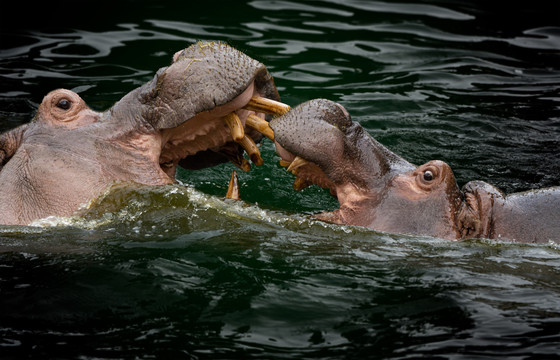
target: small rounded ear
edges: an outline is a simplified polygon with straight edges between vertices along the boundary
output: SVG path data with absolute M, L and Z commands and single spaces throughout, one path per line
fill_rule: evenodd
M 487 238 L 491 237 L 492 229 L 493 205 L 497 202 L 502 202 L 505 196 L 499 189 L 483 181 L 471 181 L 463 186 L 462 190 L 465 200 L 460 210 L 457 215 L 456 222 L 463 238 Z
M 20 145 L 22 141 L 23 135 L 29 124 L 26 124 L 0 134 L 0 172 L 3 167 L 13 156 L 16 152 Z

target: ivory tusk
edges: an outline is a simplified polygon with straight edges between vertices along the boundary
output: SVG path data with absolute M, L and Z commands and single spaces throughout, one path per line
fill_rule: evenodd
M 251 114 L 247 117 L 246 122 L 246 126 L 250 127 L 258 131 L 271 140 L 274 140 L 274 133 L 269 124 L 267 121 L 253 114 Z
M 226 198 L 238 200 L 242 199 L 240 197 L 238 181 L 237 175 L 235 170 L 233 170 L 232 173 L 229 183 L 228 188 L 228 190 L 226 194 Z
M 292 172 L 298 168 L 307 164 L 308 164 L 308 161 L 298 156 L 295 157 L 295 158 L 288 167 L 287 170 L 288 171 L 292 171 Z
M 257 146 L 253 140 L 249 137 L 245 135 L 241 141 L 239 143 L 247 153 L 249 156 L 251 160 L 255 165 L 259 166 L 263 164 L 263 161 L 261 157 L 260 152 Z
M 290 109 L 290 106 L 286 104 L 277 101 L 262 97 L 253 96 L 249 101 L 244 107 L 245 109 L 257 112 L 269 114 L 280 115 L 287 113 Z
M 232 112 L 224 117 L 224 119 L 230 130 L 232 137 L 235 142 L 240 142 L 243 138 L 245 135 L 242 122 L 241 121 L 237 114 L 236 114 Z

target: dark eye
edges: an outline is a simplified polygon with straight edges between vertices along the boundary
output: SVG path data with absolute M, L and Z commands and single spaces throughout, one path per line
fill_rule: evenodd
M 424 172 L 424 180 L 428 181 L 432 181 L 433 179 L 433 173 L 430 171 L 428 170 Z
M 65 99 L 61 99 L 57 104 L 56 106 L 61 109 L 66 110 L 70 109 L 71 103 L 69 100 Z

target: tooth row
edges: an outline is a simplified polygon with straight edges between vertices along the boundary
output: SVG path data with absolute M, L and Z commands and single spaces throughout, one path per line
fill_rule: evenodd
M 242 122 L 237 114 L 233 112 L 223 118 L 230 130 L 231 135 L 234 141 L 240 144 L 247 153 L 254 164 L 258 166 L 263 163 L 258 147 L 252 139 L 245 135 Z M 252 97 L 244 109 L 261 113 L 281 115 L 291 110 L 289 106 L 280 102 L 261 97 Z M 274 133 L 267 121 L 254 114 L 250 114 L 246 120 L 246 125 L 258 131 L 268 138 L 274 141 Z M 242 159 L 230 159 L 234 164 L 244 171 L 250 171 L 250 164 Z
M 312 185 L 312 183 L 302 178 L 296 177 L 296 178 L 293 184 L 293 189 L 296 191 L 300 191 Z
M 297 177 L 298 171 L 299 168 L 309 163 L 308 161 L 298 156 L 296 156 L 293 161 L 280 160 L 280 166 L 287 167 L 287 171 L 293 172 L 291 173 L 297 176 L 293 184 L 293 189 L 296 191 L 300 191 L 308 187 L 314 183 L 299 177 Z
M 297 169 L 309 163 L 308 161 L 298 156 L 296 156 L 292 161 L 280 160 L 280 165 L 283 167 L 287 167 L 287 171 L 291 172 L 295 175 L 297 175 Z
M 307 164 L 308 162 L 308 161 L 298 156 L 296 156 L 292 162 L 290 164 L 287 169 L 287 171 L 290 171 L 294 173 L 298 168 Z
M 241 170 L 245 172 L 249 172 L 251 168 L 251 166 L 248 160 L 244 158 L 242 154 L 238 154 L 234 157 L 235 156 L 228 156 L 229 160 L 237 167 Z
M 237 114 L 231 113 L 224 117 L 224 119 L 230 130 L 233 140 L 241 145 L 246 152 L 253 163 L 258 166 L 263 163 L 258 147 L 252 139 L 245 134 L 241 120 Z M 273 100 L 261 97 L 252 97 L 244 109 L 258 113 L 281 115 L 286 113 L 290 110 L 290 106 Z M 296 155 L 293 161 L 280 160 L 280 165 L 285 167 L 297 177 L 293 183 L 293 189 L 297 191 L 303 190 L 313 183 L 297 176 L 298 170 L 301 167 L 309 163 L 308 161 Z M 267 121 L 254 114 L 250 114 L 246 120 L 246 126 L 256 130 L 271 140 L 274 140 L 274 133 Z M 230 179 L 226 198 L 240 199 L 237 175 L 234 170 Z M 241 154 L 235 158 L 229 160 L 242 170 L 246 172 L 250 171 L 250 164 Z

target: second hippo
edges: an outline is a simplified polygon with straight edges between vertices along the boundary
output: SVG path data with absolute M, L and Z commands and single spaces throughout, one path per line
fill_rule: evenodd
M 388 232 L 425 235 L 448 239 L 485 238 L 527 242 L 560 242 L 560 187 L 556 187 L 506 195 L 494 186 L 481 181 L 471 181 L 459 189 L 451 168 L 444 161 L 434 160 L 417 167 L 392 152 L 374 139 L 357 123 L 352 121 L 350 115 L 342 106 L 331 101 L 319 99 L 302 104 L 286 114 L 271 120 L 270 126 L 274 130 L 277 153 L 282 157 L 282 164 L 297 176 L 294 188 L 298 190 L 312 184 L 328 188 L 340 203 L 340 208 L 334 211 L 317 215 L 320 219 L 334 223 L 357 225 Z

